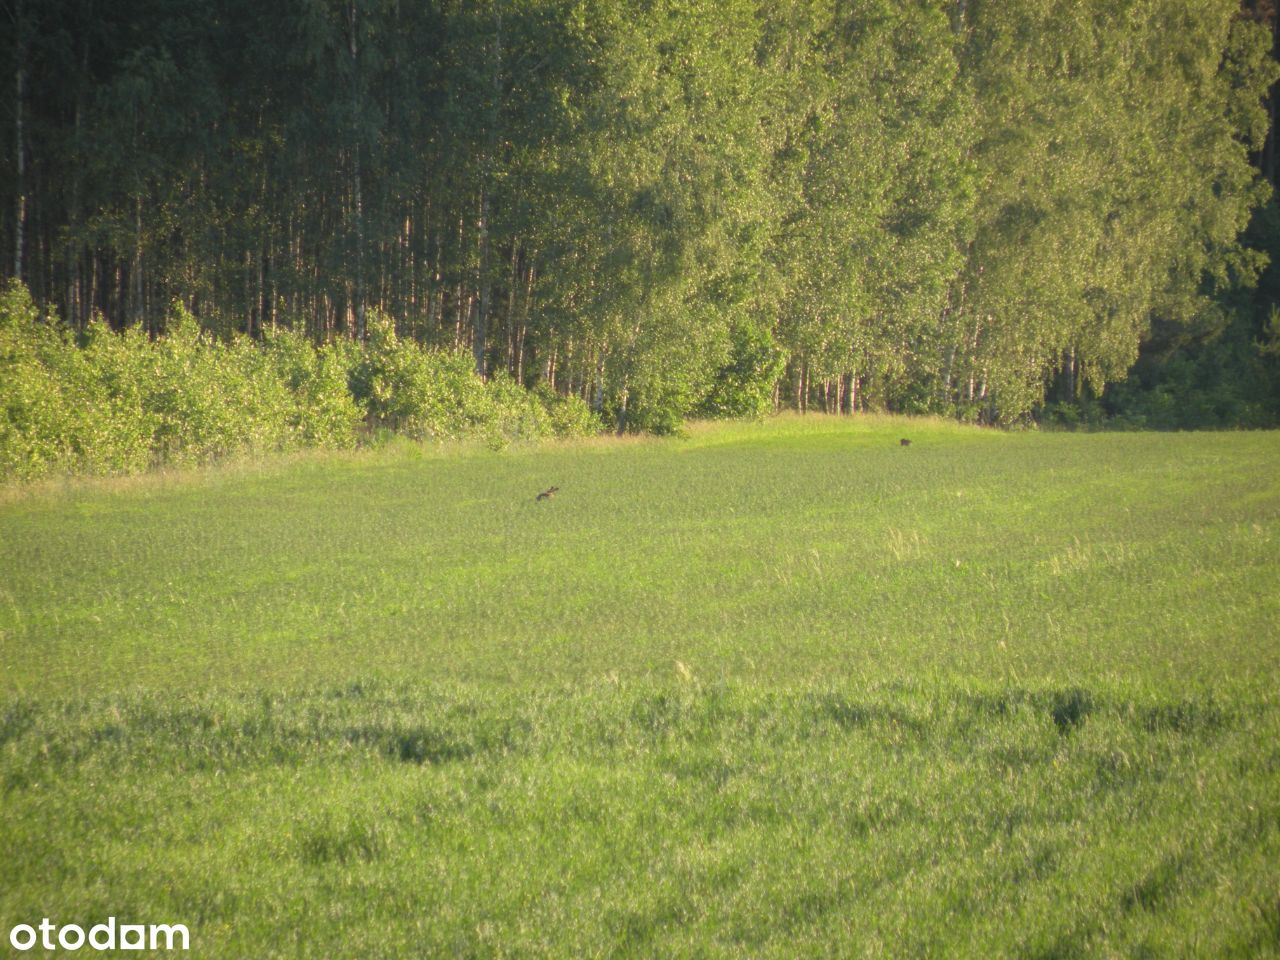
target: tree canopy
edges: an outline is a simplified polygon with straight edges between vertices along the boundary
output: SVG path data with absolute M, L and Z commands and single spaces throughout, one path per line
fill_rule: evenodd
M 159 334 L 175 300 L 218 336 L 290 329 L 319 343 L 371 338 L 370 317 L 391 317 L 391 336 L 469 355 L 477 372 L 580 397 L 619 429 L 669 430 L 688 414 L 747 415 L 782 402 L 842 411 L 874 406 L 1012 423 L 1054 396 L 1071 399 L 1125 377 L 1146 344 L 1200 341 L 1227 329 L 1265 266 L 1270 237 L 1244 233 L 1271 193 L 1259 167 L 1271 163 L 1274 11 L 1234 0 L 717 0 L 279 0 L 2 0 L 10 94 L 3 131 L 0 278 L 16 278 L 77 329 L 101 314 L 111 326 Z

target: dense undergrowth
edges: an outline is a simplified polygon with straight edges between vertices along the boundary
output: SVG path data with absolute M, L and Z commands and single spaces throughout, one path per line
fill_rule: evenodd
M 305 448 L 338 449 L 376 441 L 390 432 L 428 440 L 476 440 L 496 447 L 522 440 L 585 435 L 598 430 L 598 421 L 579 398 L 523 388 L 506 377 L 478 378 L 467 355 L 427 349 L 396 336 L 391 322 L 374 317 L 364 346 L 343 340 L 316 347 L 294 331 L 266 330 L 260 343 L 238 335 L 222 341 L 203 331 L 191 313 L 175 306 L 161 336 L 151 338 L 137 326 L 117 334 L 98 322 L 79 333 L 38 312 L 25 288 L 13 283 L 0 296 L 0 479 L 32 479 L 57 473 L 128 474 L 159 465 L 195 465 L 226 458 Z

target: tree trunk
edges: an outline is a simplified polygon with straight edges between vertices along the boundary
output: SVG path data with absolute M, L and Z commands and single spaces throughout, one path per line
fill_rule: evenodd
M 506 310 L 506 367 L 508 374 L 514 375 L 516 364 L 516 350 L 517 330 L 516 309 L 517 291 L 519 284 L 519 239 L 512 241 L 511 269 L 508 284 L 508 292 Z
M 244 253 L 244 272 L 245 332 L 251 339 L 254 335 L 254 310 L 252 286 L 253 266 L 251 250 L 246 249 Z
M 495 37 L 492 49 L 492 98 L 486 154 L 481 161 L 481 192 L 478 228 L 479 254 L 479 308 L 475 316 L 473 346 L 476 373 L 482 377 L 486 375 L 486 351 L 488 326 L 491 307 L 490 246 L 490 195 L 498 144 L 502 78 L 503 36 L 502 10 L 500 3 L 495 3 Z
M 359 128 L 355 126 L 352 145 L 353 204 L 356 252 L 356 272 L 354 298 L 355 339 L 362 342 L 365 338 L 364 241 L 361 157 Z M 358 123 L 361 112 L 361 102 L 359 81 L 357 24 L 358 8 L 357 0 L 351 0 L 348 6 L 349 30 L 349 51 L 351 60 L 352 80 L 353 126 Z
M 628 407 L 629 393 L 627 379 L 624 375 L 622 387 L 619 394 L 619 408 L 617 418 L 617 435 L 621 436 L 626 432 L 628 416 Z
M 464 314 L 464 303 L 463 288 L 464 282 L 463 271 L 458 269 L 455 287 L 455 321 L 454 344 L 455 349 L 461 346 L 464 320 L 469 318 L 469 313 Z M 465 216 L 460 215 L 458 219 L 458 244 L 457 249 L 460 255 L 464 248 L 465 228 Z
M 88 318 L 84 303 L 83 262 L 84 246 L 81 237 L 81 173 L 78 163 L 72 175 L 70 193 L 69 216 L 65 255 L 66 283 L 66 319 L 79 328 L 84 326 Z M 83 83 L 77 89 L 73 121 L 73 151 L 78 151 L 81 131 L 83 106 Z M 86 75 L 88 54 L 87 45 L 83 48 L 82 69 Z
M 524 300 L 520 315 L 519 336 L 516 376 L 517 382 L 524 386 L 525 345 L 531 308 L 532 294 L 535 276 L 535 265 L 537 250 L 531 250 L 528 259 Z
M 1269 121 L 1267 132 L 1260 152 L 1257 158 L 1257 165 L 1262 176 L 1272 185 L 1276 185 L 1276 102 L 1280 92 L 1280 81 L 1268 90 L 1264 102 Z M 1251 12 L 1256 20 L 1264 24 L 1269 20 L 1273 36 L 1272 45 L 1272 57 L 1280 56 L 1280 10 L 1276 10 L 1276 4 L 1259 3 L 1255 0 L 1252 4 L 1245 0 L 1243 6 Z
M 22 21 L 22 2 L 18 2 L 16 14 L 16 28 L 19 33 L 17 63 L 15 74 L 15 205 L 13 271 L 13 277 L 21 282 L 23 275 L 24 232 L 26 213 L 25 178 L 25 150 L 23 116 L 26 79 L 25 44 L 22 35 L 24 28 Z
M 88 297 L 88 308 L 91 315 L 98 307 L 99 285 L 99 264 L 96 250 L 90 251 L 89 258 L 90 271 Z
M 135 323 L 142 319 L 144 314 L 142 266 L 142 203 L 141 186 L 135 198 L 135 241 L 132 261 L 130 269 L 129 318 L 130 323 Z
M 482 187 L 481 194 L 479 217 L 477 225 L 479 249 L 478 306 L 473 315 L 473 327 L 472 346 L 476 373 L 483 378 L 486 374 L 486 363 L 485 358 L 488 318 L 491 292 L 489 262 L 489 239 L 488 232 L 489 198 L 487 185 Z
M 590 407 L 593 412 L 599 414 L 603 408 L 604 392 L 605 352 L 602 348 L 597 347 L 594 375 L 593 394 L 590 403 Z

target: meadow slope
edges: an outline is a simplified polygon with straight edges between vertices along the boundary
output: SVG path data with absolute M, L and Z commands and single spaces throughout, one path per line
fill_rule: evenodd
M 87 925 L 107 917 L 190 925 L 193 956 L 1042 956 L 1280 955 L 1280 438 L 1273 434 L 1004 434 L 930 421 L 805 417 L 752 425 L 698 425 L 681 439 L 585 442 L 495 453 L 400 448 L 118 481 L 72 482 L 5 491 L 0 505 L 0 930 L 42 918 Z

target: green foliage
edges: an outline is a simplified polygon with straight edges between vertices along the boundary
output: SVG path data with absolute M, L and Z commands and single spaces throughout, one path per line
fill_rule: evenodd
M 1104 400 L 1121 425 L 1163 429 L 1273 428 L 1280 425 L 1280 393 L 1277 389 L 1276 359 L 1265 355 L 1249 335 L 1250 324 L 1236 323 L 1211 343 L 1181 349 L 1160 362 L 1134 372 L 1133 376 L 1107 389 Z
M 468 355 L 421 348 L 412 341 L 397 337 L 392 319 L 375 313 L 369 317 L 369 340 L 351 369 L 350 380 L 352 395 L 364 409 L 370 422 L 422 439 L 450 440 L 465 438 L 483 430 L 494 418 L 496 411 L 481 379 L 476 376 Z
M 1266 96 L 1279 75 L 1264 5 L 1244 16 L 1238 0 L 946 2 L 939 0 L 804 0 L 772 5 L 739 0 L 484 0 L 472 4 L 322 3 L 184 7 L 127 0 L 86 11 L 79 0 L 26 4 L 8 51 L 33 92 L 14 104 L 23 124 L 0 124 L 1 156 L 30 163 L 17 192 L 31 199 L 23 230 L 0 229 L 0 269 L 17 271 L 79 331 L 100 311 L 114 328 L 163 329 L 166 302 L 191 303 L 222 342 L 237 330 L 257 339 L 287 318 L 316 343 L 364 339 L 376 309 L 395 317 L 402 339 L 471 357 L 473 367 L 585 397 L 623 429 L 675 430 L 688 413 L 760 409 L 760 390 L 737 383 L 740 329 L 768 331 L 788 363 L 768 392 L 799 408 L 835 392 L 858 408 L 942 412 L 989 423 L 1020 423 L 1045 403 L 1069 404 L 1124 378 L 1137 360 L 1220 335 L 1243 307 L 1238 293 L 1257 280 L 1266 248 L 1240 235 L 1268 191 L 1251 162 L 1267 138 Z M 375 431 L 396 423 L 419 436 L 521 436 L 541 428 L 497 412 L 451 362 L 385 343 L 352 382 Z M 209 424 L 172 441 L 196 457 L 294 442 L 351 443 L 350 411 L 327 380 L 322 414 L 273 412 L 263 435 L 237 435 L 204 400 L 190 410 Z M 224 359 L 230 391 L 255 379 L 248 363 Z M 44 448 L 21 455 L 36 464 L 56 454 Z
M 38 475 L 50 461 L 57 460 L 65 443 L 59 415 L 61 386 L 43 361 L 48 354 L 57 351 L 59 344 L 56 334 L 38 325 L 37 312 L 25 291 L 11 284 L 0 301 L 0 366 L 0 395 L 3 399 L 3 417 L 0 421 L 0 461 L 5 474 L 22 477 Z
M 974 137 L 971 101 L 957 59 L 956 40 L 944 9 L 935 3 L 864 0 L 832 10 L 813 3 L 793 28 L 778 36 L 770 65 L 792 89 L 794 124 L 779 147 L 786 164 L 780 186 L 788 203 L 772 253 L 788 288 L 779 324 L 782 341 L 814 380 L 850 375 L 880 382 L 881 396 L 919 375 L 927 358 L 905 348 L 915 342 L 935 350 L 949 285 L 958 271 L 972 201 L 969 162 Z
M 594 416 L 586 402 L 576 395 L 559 395 L 545 385 L 531 391 L 520 386 L 504 372 L 497 372 L 486 383 L 486 390 L 494 411 L 491 421 L 484 425 L 485 437 L 491 447 L 500 447 L 511 441 L 532 441 L 554 438 L 580 438 L 599 433 L 601 425 L 599 419 Z
M 1275 74 L 1258 57 L 1260 27 L 1236 21 L 1238 3 L 1216 0 L 1199 4 L 1156 3 L 1139 11 L 1090 1 L 1057 7 L 1019 4 L 982 5 L 963 55 L 984 109 L 976 152 L 984 180 L 975 212 L 973 241 L 956 305 L 967 320 L 953 351 L 967 400 L 980 399 L 989 420 L 1015 418 L 1039 403 L 1052 374 L 1069 362 L 1076 382 L 1090 381 L 1097 387 L 1125 376 L 1154 320 L 1173 326 L 1202 324 L 1214 314 L 1213 294 L 1256 275 L 1257 259 L 1238 239 L 1262 193 L 1241 140 L 1248 132 L 1224 121 L 1229 115 L 1251 129 L 1256 119 L 1240 105 L 1251 98 L 1259 103 Z
M 144 333 L 136 327 L 115 335 L 99 320 L 88 326 L 82 335 L 84 369 L 90 372 L 95 382 L 94 410 L 98 428 L 84 450 L 98 461 L 96 468 L 89 467 L 89 473 L 133 473 L 143 470 L 156 461 L 155 439 L 160 427 L 158 411 L 148 401 L 156 370 L 151 356 L 152 348 Z M 63 469 L 80 470 L 85 466 L 59 465 Z
M 143 407 L 157 418 L 152 445 L 158 460 L 167 463 L 203 463 L 243 453 L 257 453 L 285 449 L 290 445 L 288 417 L 292 404 L 288 389 L 257 345 L 239 336 L 224 344 L 202 333 L 195 318 L 179 305 L 168 320 L 165 334 L 147 347 L 151 367 L 141 385 Z
M 390 321 L 375 314 L 366 348 L 342 340 L 316 349 L 302 335 L 283 330 L 267 331 L 261 344 L 238 334 L 223 342 L 202 330 L 193 315 L 175 305 L 162 336 L 152 339 L 136 326 L 116 335 L 100 323 L 90 324 L 79 338 L 53 318 L 41 319 L 26 289 L 13 283 L 0 297 L 0 478 L 30 479 L 52 473 L 134 473 L 154 464 L 192 464 L 304 447 L 341 448 L 354 446 L 362 418 L 375 428 L 392 429 L 419 439 L 479 439 L 497 447 L 514 440 L 586 435 L 597 426 L 582 400 L 531 392 L 500 375 L 487 383 L 476 376 L 466 355 L 425 349 L 396 337 Z
M 715 375 L 728 356 L 727 330 L 722 319 L 711 306 L 704 306 L 698 322 L 689 322 L 689 313 L 697 309 L 693 303 L 668 304 L 646 323 L 637 325 L 629 332 L 627 349 L 610 357 L 606 366 L 606 383 L 611 387 L 609 407 L 619 430 L 667 435 L 678 432 L 685 417 L 696 410 L 713 387 Z
M 703 415 L 715 418 L 760 418 L 773 411 L 773 389 L 785 368 L 785 356 L 768 329 L 750 324 L 738 324 L 732 330 L 729 360 L 713 376 L 711 389 L 699 410 Z
M 55 471 L 99 473 L 129 472 L 145 468 L 150 463 L 155 417 L 145 409 L 139 393 L 151 369 L 137 363 L 139 338 L 133 337 L 133 351 L 93 324 L 87 332 L 85 349 L 78 348 L 70 332 L 53 317 L 40 318 L 25 288 L 11 283 L 0 297 L 0 477 L 30 479 Z
M 424 348 L 414 342 L 397 336 L 391 319 L 376 313 L 369 315 L 369 343 L 355 353 L 350 370 L 351 391 L 355 401 L 363 407 L 371 426 L 386 428 L 420 439 L 435 440 L 480 439 L 495 447 L 514 440 L 533 440 L 556 436 L 574 436 L 590 432 L 584 404 L 575 398 L 549 399 L 546 392 L 531 393 L 502 372 L 485 381 L 475 373 L 469 354 Z
M 300 334 L 286 329 L 266 331 L 263 344 L 265 355 L 292 398 L 287 421 L 293 439 L 299 446 L 331 448 L 351 447 L 355 444 L 361 411 L 348 388 L 349 354 L 335 343 L 315 348 Z
M 532 391 L 532 395 L 544 410 L 551 429 L 551 435 L 558 438 L 583 438 L 599 433 L 601 429 L 601 421 L 592 411 L 586 402 L 575 395 L 562 395 L 557 393 L 544 383 Z
M 1233 426 L 1255 428 L 1280 426 L 1280 352 L 1276 348 L 1280 327 L 1276 305 L 1280 295 L 1280 209 L 1274 200 L 1257 210 L 1245 238 L 1249 247 L 1269 260 L 1255 288 L 1240 291 L 1222 301 L 1222 308 L 1207 326 L 1162 324 L 1144 348 L 1142 357 L 1126 379 L 1109 386 L 1103 395 L 1111 426 L 1143 426 L 1162 429 L 1214 429 Z

